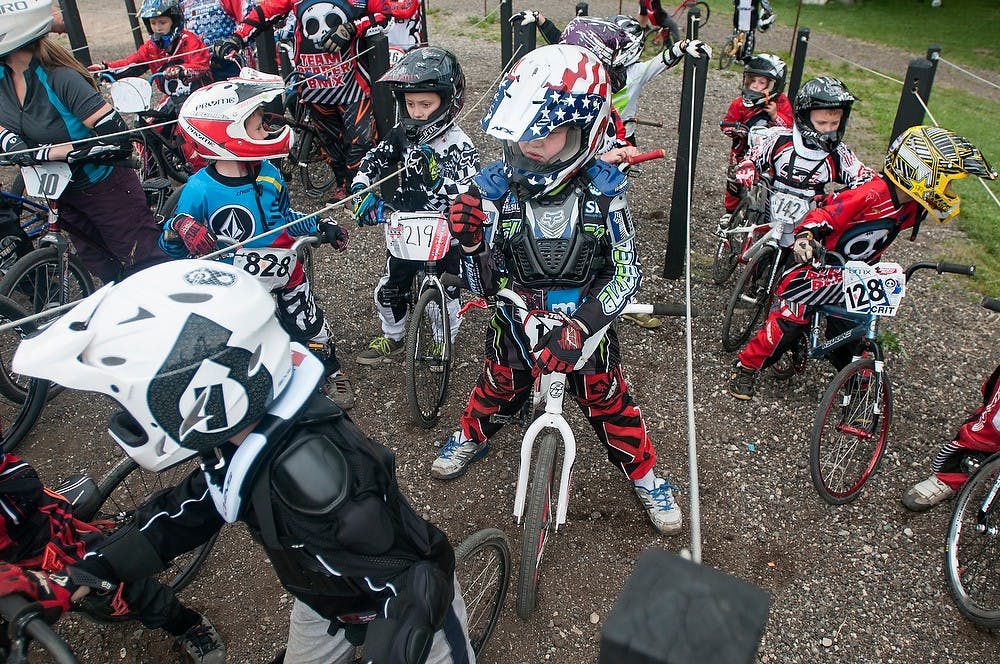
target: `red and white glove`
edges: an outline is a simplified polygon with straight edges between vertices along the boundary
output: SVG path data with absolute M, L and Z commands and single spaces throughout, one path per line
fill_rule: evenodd
M 744 187 L 749 188 L 753 186 L 757 179 L 757 171 L 754 165 L 751 161 L 743 161 L 734 168 L 734 178 L 738 184 Z
M 59 616 L 70 608 L 72 595 L 74 589 L 66 586 L 70 583 L 67 575 L 60 574 L 54 579 L 44 572 L 26 570 L 16 565 L 5 563 L 0 563 L 0 595 L 20 594 L 28 599 L 39 603 L 46 615 L 46 619 L 54 622 Z M 66 581 L 59 584 L 56 579 Z
M 189 215 L 183 213 L 176 215 L 171 223 L 171 228 L 177 235 L 192 256 L 199 257 L 210 253 L 218 249 L 218 240 L 212 231 Z
M 172 65 L 167 67 L 163 70 L 164 78 L 168 80 L 183 78 L 186 73 L 184 67 L 177 65 Z
M 474 189 L 466 193 L 460 194 L 454 201 L 449 211 L 448 222 L 450 232 L 464 247 L 473 248 L 480 244 L 483 240 L 483 230 L 486 220 L 486 215 L 482 206 L 482 200 Z
M 589 334 L 576 319 L 569 318 L 562 326 L 552 329 L 540 338 L 533 350 L 539 354 L 536 360 L 536 366 L 545 374 L 554 372 L 567 373 L 571 372 L 581 357 L 584 343 Z

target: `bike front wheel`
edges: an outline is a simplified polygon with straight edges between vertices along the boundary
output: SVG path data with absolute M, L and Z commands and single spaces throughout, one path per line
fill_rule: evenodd
M 473 650 L 478 656 L 494 631 L 505 602 L 512 570 L 510 543 L 505 534 L 497 529 L 485 529 L 473 533 L 455 548 L 456 572 L 466 606 L 468 633 Z
M 949 526 L 945 554 L 945 573 L 949 591 L 957 607 L 965 617 L 981 628 L 989 630 L 1000 630 L 1000 587 L 997 583 L 997 566 L 1000 560 L 1000 499 L 996 494 L 997 484 L 1000 480 L 1000 455 L 994 455 L 969 479 L 959 494 Z
M 126 455 L 98 483 L 100 504 L 93 521 L 105 520 L 110 521 L 116 529 L 131 519 L 139 506 L 155 493 L 174 486 L 181 482 L 197 465 L 196 460 L 183 463 L 158 473 L 145 470 Z M 210 553 L 218 536 L 217 532 L 204 544 L 187 553 L 175 558 L 159 576 L 160 581 L 177 592 L 189 584 Z
M 719 70 L 725 70 L 735 61 L 736 47 L 734 39 L 731 36 L 724 44 L 719 53 Z
M 302 142 L 297 152 L 300 157 L 299 170 L 300 178 L 307 196 L 314 198 L 323 198 L 334 185 L 336 178 L 329 160 L 322 149 L 315 135 L 311 132 L 305 131 L 300 134 Z
M 712 268 L 712 277 L 714 282 L 719 285 L 725 284 L 732 276 L 739 264 L 747 237 L 747 232 L 734 232 L 734 229 L 755 225 L 759 222 L 760 213 L 751 211 L 749 200 L 742 200 L 730 216 L 728 221 L 719 225 L 719 237 Z
M 701 17 L 700 25 L 703 27 L 707 25 L 711 13 L 709 5 L 706 2 L 700 1 L 694 3 L 695 7 L 699 9 Z
M 892 413 L 892 400 L 889 376 L 873 359 L 863 358 L 853 362 L 839 372 L 826 390 L 817 413 L 811 437 L 810 454 L 810 468 L 813 484 L 821 497 L 830 504 L 843 505 L 856 499 L 867 481 L 877 469 L 884 455 Z
M 739 278 L 727 304 L 722 331 L 722 346 L 727 351 L 736 351 L 746 344 L 770 307 L 774 288 L 772 276 L 776 276 L 779 253 L 774 247 L 767 247 L 750 262 Z
M 0 335 L 0 408 L 0 452 L 12 452 L 32 428 L 37 420 L 44 405 L 49 387 L 48 381 L 23 376 L 13 373 L 10 368 L 13 355 L 22 339 L 35 333 L 36 329 L 33 323 L 25 323 Z M 27 313 L 8 298 L 0 297 L 0 325 L 26 317 Z
M 556 434 L 549 432 L 541 436 L 527 500 L 519 566 L 518 588 L 516 610 L 519 617 L 527 619 L 536 606 L 538 586 L 543 555 L 546 543 L 555 526 L 555 502 L 558 491 L 556 487 L 555 461 L 560 439 Z
M 411 413 L 416 424 L 424 428 L 430 428 L 437 422 L 446 397 L 450 371 L 451 355 L 450 324 L 448 313 L 442 306 L 442 292 L 436 288 L 428 288 L 421 293 L 411 312 L 406 341 L 406 381 L 407 395 Z

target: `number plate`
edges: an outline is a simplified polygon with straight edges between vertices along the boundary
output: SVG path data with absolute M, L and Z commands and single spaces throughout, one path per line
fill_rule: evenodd
M 770 195 L 769 207 L 772 223 L 781 227 L 786 225 L 789 230 L 793 229 L 813 206 L 812 202 L 796 195 L 787 192 L 777 191 L 772 191 Z
M 890 262 L 881 262 L 874 265 L 869 265 L 861 261 L 849 261 L 844 267 L 843 289 L 847 310 L 859 313 L 868 313 L 881 316 L 894 316 L 900 302 L 905 294 L 905 272 L 899 264 Z
M 71 180 L 71 168 L 66 162 L 46 162 L 38 165 L 22 167 L 21 172 L 24 183 L 25 193 L 29 196 L 46 199 L 55 199 L 59 197 Z
M 113 107 L 120 113 L 136 113 L 149 110 L 152 96 L 152 87 L 147 79 L 135 77 L 129 77 L 118 80 L 111 84 L 110 91 Z
M 296 252 L 292 249 L 274 248 L 244 248 L 237 251 L 234 256 L 233 265 L 253 276 L 266 288 L 271 291 L 286 286 L 297 262 Z
M 385 238 L 387 248 L 391 255 L 402 260 L 425 261 L 437 261 L 444 257 L 449 248 L 451 238 L 444 213 L 423 212 L 407 213 L 396 212 L 391 215 L 385 225 Z

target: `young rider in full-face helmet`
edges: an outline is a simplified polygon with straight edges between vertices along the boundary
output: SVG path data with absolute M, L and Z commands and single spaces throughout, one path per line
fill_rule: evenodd
M 886 153 L 882 174 L 856 187 L 838 192 L 807 214 L 794 230 L 793 254 L 798 265 L 784 274 L 776 290 L 779 306 L 770 313 L 764 325 L 740 352 L 729 380 L 729 392 L 735 398 L 745 400 L 754 397 L 756 377 L 760 370 L 771 365 L 806 332 L 812 306 L 828 303 L 838 304 L 843 301 L 841 270 L 813 268 L 814 242 L 840 254 L 847 260 L 859 260 L 874 265 L 900 232 L 909 229 L 914 240 L 925 214 L 943 223 L 958 215 L 960 198 L 951 190 L 951 181 L 971 175 L 990 180 L 997 177 L 977 147 L 960 135 L 939 127 L 917 126 L 906 130 L 895 140 Z M 814 138 L 821 141 L 839 141 L 838 129 L 821 130 L 821 125 L 815 122 Z M 850 349 L 846 354 L 834 354 L 830 359 L 842 367 L 850 361 Z
M 87 588 L 145 577 L 162 569 L 167 561 L 205 542 L 226 523 L 242 521 L 267 554 L 283 587 L 294 597 L 285 662 L 300 664 L 344 664 L 353 661 L 354 644 L 365 643 L 365 661 L 411 664 L 444 664 L 474 661 L 465 626 L 465 607 L 454 580 L 455 556 L 444 534 L 413 511 L 397 485 L 393 452 L 366 437 L 333 402 L 316 390 L 324 374 L 323 364 L 302 345 L 293 343 L 275 316 L 272 295 L 250 274 L 226 263 L 180 259 L 163 264 L 94 293 L 18 349 L 13 364 L 21 374 L 50 378 L 71 388 L 99 392 L 117 400 L 123 410 L 110 419 L 110 434 L 141 467 L 156 472 L 198 455 L 201 465 L 179 484 L 136 509 L 134 518 L 53 582 L 65 593 L 86 594 Z M 245 602 L 257 601 L 258 588 L 244 585 Z
M 490 437 L 501 428 L 491 415 L 514 415 L 531 392 L 534 371 L 568 373 L 567 383 L 613 463 L 630 481 L 656 529 L 668 535 L 681 529 L 681 513 L 667 480 L 654 474 L 656 455 L 642 415 L 628 390 L 613 322 L 639 290 L 642 272 L 636 253 L 633 222 L 626 198 L 627 180 L 620 169 L 598 159 L 611 113 L 609 77 L 597 57 L 587 49 L 563 44 L 540 47 L 522 58 L 505 77 L 482 123 L 487 134 L 501 140 L 504 158 L 481 170 L 469 192 L 460 195 L 450 209 L 449 226 L 461 245 L 463 275 L 473 292 L 489 295 L 503 284 L 521 294 L 532 308 L 564 311 L 567 320 L 538 341 L 538 362 L 528 351 L 529 341 L 508 305 L 500 305 L 487 328 L 484 367 L 456 431 L 447 441 L 430 470 L 433 477 L 446 480 L 463 474 L 472 462 L 487 455 Z M 600 340 L 594 352 L 585 357 L 582 344 L 592 336 Z

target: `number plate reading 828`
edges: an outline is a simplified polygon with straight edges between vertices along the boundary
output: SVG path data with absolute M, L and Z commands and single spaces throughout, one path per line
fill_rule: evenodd
M 885 262 L 869 265 L 861 261 L 849 261 L 844 267 L 843 289 L 847 310 L 858 313 L 866 313 L 881 316 L 894 316 L 901 301 L 905 294 L 905 272 L 898 263 Z
M 276 248 L 257 249 L 245 248 L 239 250 L 234 254 L 233 265 L 254 277 L 269 291 L 286 286 L 297 263 L 296 251 L 290 249 Z

